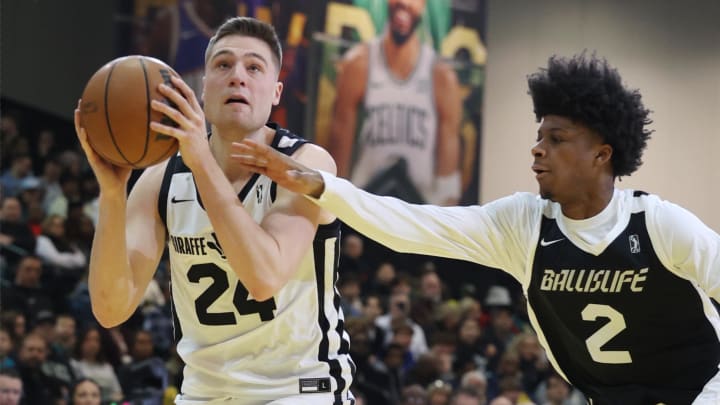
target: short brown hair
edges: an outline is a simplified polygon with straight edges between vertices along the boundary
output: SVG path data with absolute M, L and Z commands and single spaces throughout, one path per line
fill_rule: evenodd
M 274 27 L 271 25 L 251 17 L 233 17 L 224 22 L 217 30 L 215 34 L 210 40 L 206 49 L 205 56 L 206 63 L 210 56 L 212 49 L 218 40 L 226 36 L 233 35 L 244 36 L 256 38 L 261 40 L 267 44 L 272 52 L 279 71 L 282 64 L 282 47 Z

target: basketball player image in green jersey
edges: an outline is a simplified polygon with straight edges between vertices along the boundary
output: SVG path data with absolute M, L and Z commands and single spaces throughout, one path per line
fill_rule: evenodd
M 459 169 L 460 151 L 459 129 L 462 112 L 460 90 L 457 77 L 450 66 L 440 60 L 431 46 L 421 41 L 417 28 L 422 19 L 426 4 L 426 0 L 388 0 L 388 21 L 381 35 L 366 43 L 359 44 L 349 50 L 338 67 L 337 94 L 334 106 L 334 115 L 328 149 L 336 161 L 339 175 L 347 178 L 360 187 L 382 194 L 390 194 L 412 202 L 424 202 L 446 205 L 457 203 L 461 193 L 461 177 Z

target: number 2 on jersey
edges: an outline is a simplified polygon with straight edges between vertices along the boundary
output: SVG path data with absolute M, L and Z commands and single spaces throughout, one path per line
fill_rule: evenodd
M 601 347 L 611 340 L 627 327 L 623 314 L 608 305 L 592 304 L 588 304 L 581 313 L 582 319 L 586 321 L 594 321 L 600 318 L 608 318 L 609 322 L 599 329 L 588 338 L 586 340 L 586 345 L 593 360 L 599 363 L 614 364 L 621 364 L 632 363 L 632 359 L 630 355 L 629 351 L 607 350 L 602 350 Z
M 236 325 L 235 313 L 231 312 L 208 312 L 208 308 L 229 288 L 229 282 L 226 273 L 214 263 L 194 264 L 189 270 L 187 274 L 189 282 L 198 283 L 201 278 L 211 278 L 212 282 L 208 287 L 195 301 L 196 313 L 201 324 L 208 325 Z M 273 320 L 276 304 L 273 297 L 261 302 L 252 299 L 248 300 L 249 293 L 242 283 L 238 280 L 233 297 L 233 303 L 239 314 L 244 315 L 259 314 L 261 321 Z

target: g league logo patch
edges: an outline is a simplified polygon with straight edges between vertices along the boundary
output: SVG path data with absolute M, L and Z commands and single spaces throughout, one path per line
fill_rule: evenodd
M 639 253 L 640 253 L 640 243 L 639 238 L 637 234 L 633 234 L 629 236 L 630 252 L 634 254 Z

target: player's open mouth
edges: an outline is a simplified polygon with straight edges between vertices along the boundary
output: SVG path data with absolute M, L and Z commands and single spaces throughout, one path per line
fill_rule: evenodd
M 237 103 L 244 104 L 249 104 L 249 103 L 246 98 L 245 98 L 241 96 L 232 96 L 226 100 L 225 104 Z

